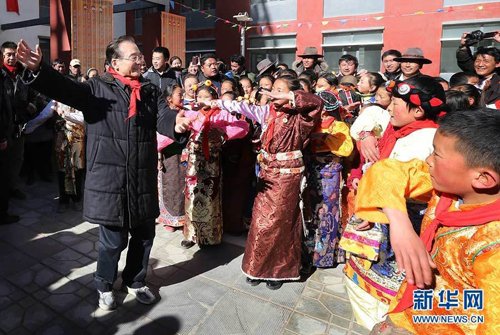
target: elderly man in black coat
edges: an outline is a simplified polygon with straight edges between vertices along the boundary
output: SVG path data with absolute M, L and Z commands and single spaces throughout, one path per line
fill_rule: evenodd
M 41 62 L 42 56 L 39 46 L 33 51 L 22 39 L 18 45 L 18 59 L 29 71 L 25 71 L 24 78 L 25 82 L 49 97 L 82 111 L 86 122 L 87 147 L 86 152 L 87 171 L 83 215 L 86 220 L 100 225 L 99 252 L 95 276 L 99 297 L 99 307 L 108 311 L 117 307 L 112 289 L 117 276 L 118 263 L 121 251 L 127 246 L 128 234 L 131 234 L 126 264 L 122 275 L 124 288 L 141 303 L 150 304 L 156 299 L 145 283 L 149 256 L 155 234 L 155 219 L 159 214 L 157 186 L 157 172 L 156 131 L 182 142 L 187 139 L 182 134 L 189 126 L 189 120 L 168 108 L 158 88 L 141 77 L 140 69 L 143 58 L 133 38 L 123 35 L 111 42 L 106 48 L 106 59 L 110 66 L 108 72 L 83 83 L 76 83 L 66 78 L 46 64 Z

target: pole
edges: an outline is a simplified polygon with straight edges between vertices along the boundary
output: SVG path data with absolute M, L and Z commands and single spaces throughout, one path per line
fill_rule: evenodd
M 245 40 L 246 22 L 244 26 L 241 26 L 240 24 L 240 44 L 241 48 L 240 52 L 242 56 L 245 56 Z

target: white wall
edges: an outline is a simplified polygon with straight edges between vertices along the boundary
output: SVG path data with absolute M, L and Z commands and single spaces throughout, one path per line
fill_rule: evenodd
M 12 23 L 27 20 L 39 18 L 39 0 L 23 0 L 18 2 L 20 15 L 13 12 L 6 12 L 6 1 L 0 1 L 0 23 L 3 24 Z M 34 26 L 25 28 L 13 29 L 4 31 L 0 30 L 0 42 L 11 41 L 18 42 L 21 38 L 27 41 L 31 45 L 38 44 L 38 36 L 46 37 L 50 37 L 50 26 Z

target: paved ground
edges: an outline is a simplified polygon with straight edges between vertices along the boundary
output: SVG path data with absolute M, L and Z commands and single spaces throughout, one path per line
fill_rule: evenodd
M 96 308 L 97 298 L 92 279 L 97 253 L 97 227 L 81 219 L 81 213 L 71 210 L 63 214 L 55 214 L 56 185 L 38 182 L 23 190 L 29 195 L 27 200 L 14 202 L 11 211 L 23 215 L 19 224 L 0 226 L 0 334 L 7 334 L 233 334 L 308 334 L 368 334 L 366 330 L 355 323 L 339 269 L 317 270 L 306 282 L 285 284 L 280 290 L 271 291 L 262 284 L 256 287 L 247 285 L 240 270 L 244 238 L 226 238 L 221 246 L 202 250 L 195 246 L 188 251 L 180 247 L 181 232 L 169 233 L 157 225 L 157 235 L 151 256 L 148 280 L 157 293 L 158 302 L 151 306 L 143 306 L 124 293 L 119 293 L 119 309 L 112 312 L 105 312 Z

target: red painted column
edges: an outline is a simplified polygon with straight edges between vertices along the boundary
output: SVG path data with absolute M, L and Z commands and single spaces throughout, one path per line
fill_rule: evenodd
M 62 59 L 68 68 L 71 57 L 71 47 L 70 43 L 71 35 L 71 6 L 70 1 L 50 0 L 50 55 L 45 55 L 45 61 L 50 63 L 52 61 L 57 58 Z

